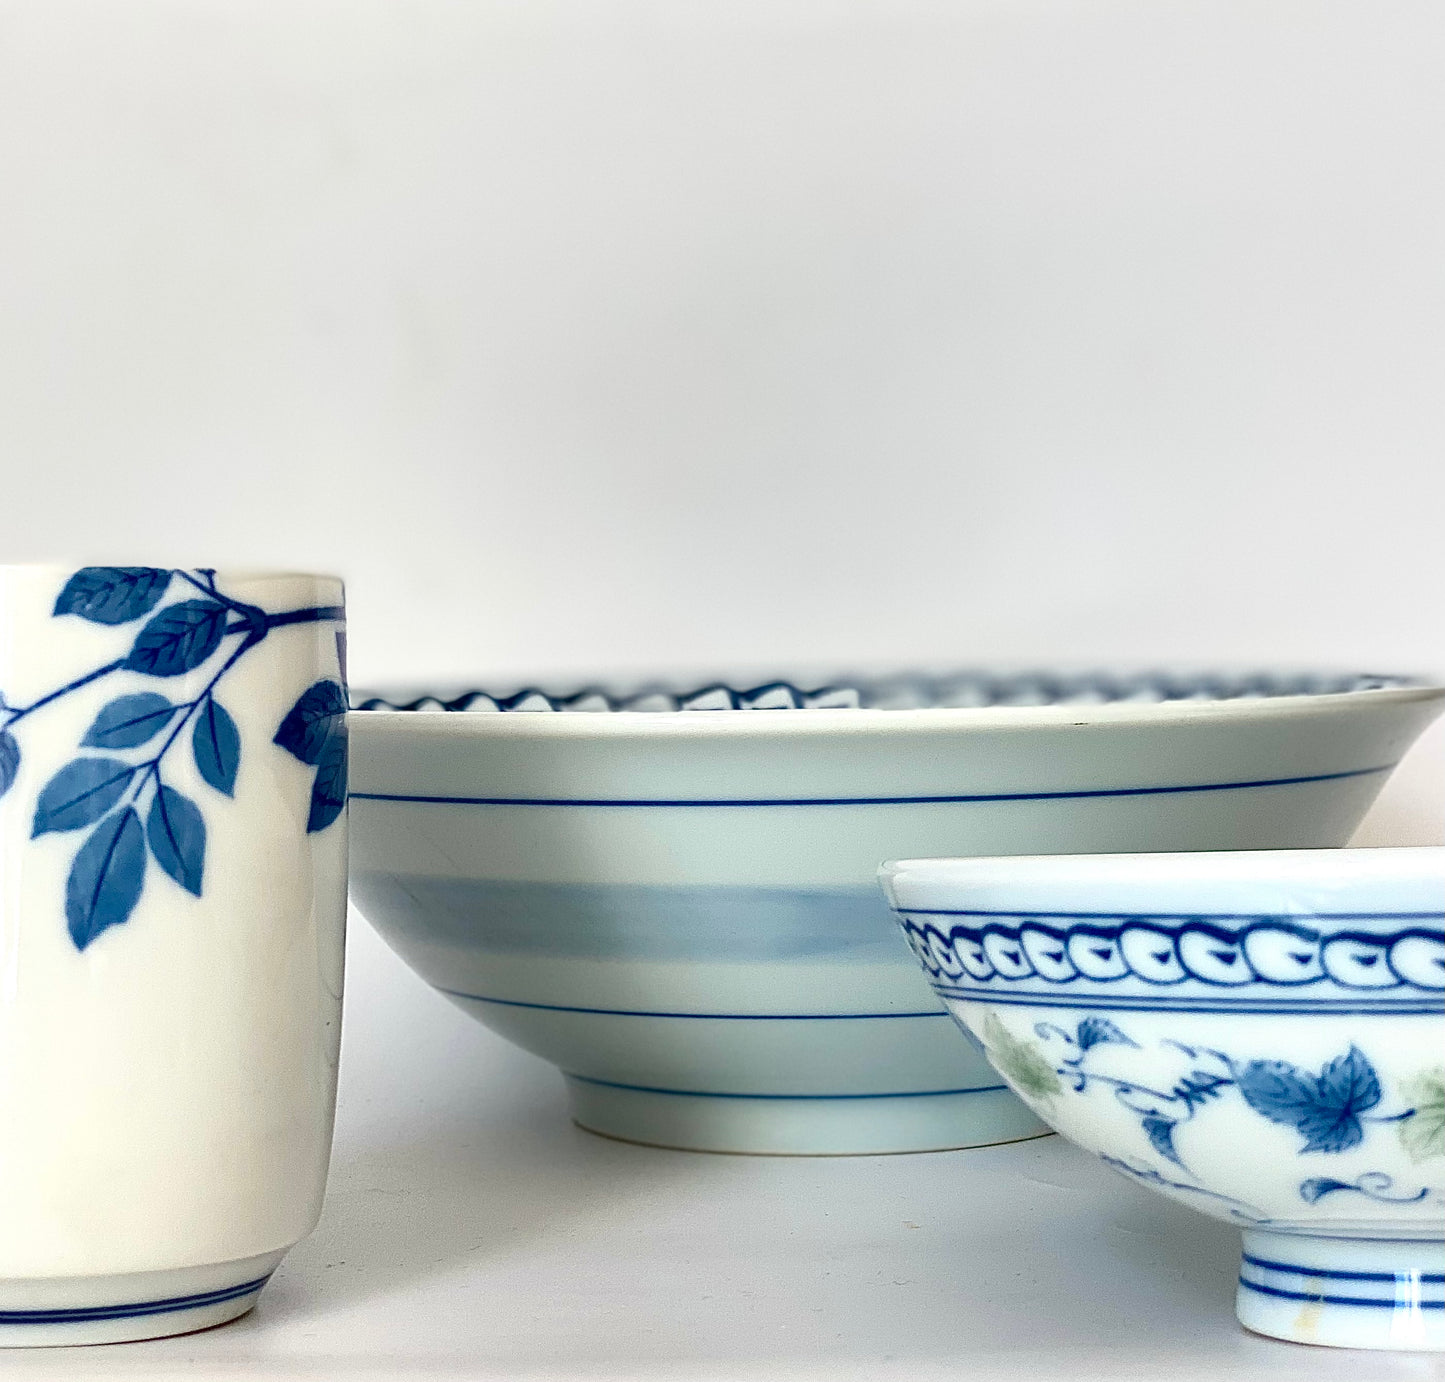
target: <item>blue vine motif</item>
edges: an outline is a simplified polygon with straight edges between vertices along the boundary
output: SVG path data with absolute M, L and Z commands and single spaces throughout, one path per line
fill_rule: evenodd
M 73 862 L 66 883 L 65 909 L 70 938 L 82 952 L 104 929 L 127 922 L 144 890 L 148 856 L 178 885 L 198 898 L 203 892 L 207 834 L 202 808 L 162 779 L 164 761 L 189 725 L 192 757 L 201 779 L 218 794 L 233 798 L 243 747 L 236 722 L 217 698 L 217 687 L 235 665 L 279 627 L 345 621 L 341 606 L 312 606 L 272 614 L 223 593 L 211 569 L 189 571 L 142 567 L 86 567 L 69 578 L 54 604 L 53 617 L 73 616 L 103 626 L 121 626 L 145 619 L 126 654 L 23 706 L 10 706 L 0 694 L 0 796 L 13 786 L 22 758 L 14 728 L 19 722 L 57 700 L 118 671 L 172 679 L 214 663 L 214 669 L 194 699 L 179 702 L 152 690 L 122 695 L 104 705 L 81 740 L 80 748 L 96 751 L 76 757 L 54 774 L 37 795 L 31 837 L 90 829 Z M 347 749 L 344 686 L 326 678 L 306 690 L 278 727 L 274 742 L 314 769 L 307 832 L 323 830 L 338 818 L 345 806 Z M 162 604 L 175 587 L 189 588 L 186 598 Z M 344 641 L 339 628 L 336 645 L 344 679 Z M 149 757 L 118 756 L 155 745 Z
M 1262 1211 L 1244 1201 L 1188 1182 L 1171 1179 L 1152 1168 L 1136 1166 L 1117 1157 L 1100 1153 L 1100 1161 L 1113 1169 L 1143 1183 L 1161 1188 L 1182 1191 L 1209 1199 L 1227 1207 L 1231 1218 L 1254 1224 L 1264 1224 L 1272 1222 Z
M 1426 1199 L 1430 1192 L 1429 1187 L 1423 1187 L 1413 1194 L 1389 1194 L 1395 1188 L 1393 1178 L 1384 1172 L 1366 1172 L 1352 1182 L 1326 1177 L 1314 1177 L 1303 1182 L 1299 1188 L 1300 1195 L 1311 1204 L 1330 1194 L 1343 1191 L 1359 1193 L 1378 1202 L 1403 1204 L 1416 1203 Z
M 1388 1116 L 1372 1113 L 1384 1100 L 1381 1083 L 1371 1061 L 1356 1045 L 1325 1063 L 1317 1075 L 1283 1060 L 1236 1060 L 1223 1052 L 1170 1040 L 1162 1044 L 1184 1055 L 1194 1067 L 1166 1089 L 1088 1069 L 1090 1053 L 1107 1044 L 1143 1049 L 1110 1019 L 1089 1016 L 1072 1031 L 1053 1022 L 1038 1022 L 1033 1030 L 1042 1041 L 1063 1043 L 1054 1073 L 1071 1080 L 1075 1093 L 1098 1085 L 1110 1090 L 1118 1102 L 1136 1116 L 1153 1150 L 1187 1174 L 1194 1175 L 1176 1147 L 1175 1133 L 1204 1107 L 1234 1088 L 1252 1110 L 1273 1123 L 1293 1127 L 1303 1140 L 1299 1153 L 1339 1154 L 1362 1144 L 1367 1123 L 1404 1123 L 1417 1116 L 1415 1107 Z M 1382 1172 L 1366 1172 L 1354 1181 L 1315 1176 L 1300 1183 L 1299 1194 L 1310 1205 L 1335 1192 L 1353 1192 L 1381 1202 L 1412 1203 L 1425 1199 L 1431 1190 L 1395 1193 L 1392 1178 Z M 1191 1191 L 1199 1188 L 1163 1179 L 1158 1173 L 1118 1164 L 1132 1175 Z

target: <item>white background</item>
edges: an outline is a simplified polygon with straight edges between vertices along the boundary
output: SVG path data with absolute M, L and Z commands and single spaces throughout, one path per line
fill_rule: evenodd
M 1445 14 L 1434 0 L 1169 0 L 126 0 L 0 0 L 0 475 L 6 556 L 317 567 L 350 579 L 355 682 L 457 680 L 557 672 L 1011 662 L 1304 664 L 1429 671 L 1445 668 L 1440 515 L 1445 499 Z M 1373 841 L 1445 839 L 1445 730 L 1387 795 Z
M 1373 670 L 1445 670 L 1441 517 L 1445 491 L 1445 11 L 1433 0 L 939 0 L 0 0 L 0 501 L 6 558 L 298 566 L 349 577 L 355 682 L 461 680 L 644 669 L 1028 662 L 1330 665 Z M 363 1188 L 412 1106 L 376 1082 L 398 1048 L 352 1003 L 337 1184 Z M 393 994 L 413 1048 L 454 1057 L 459 1090 L 487 1039 L 429 996 L 368 935 L 352 995 Z M 1374 843 L 1445 840 L 1445 730 L 1436 729 L 1391 783 L 1359 839 Z

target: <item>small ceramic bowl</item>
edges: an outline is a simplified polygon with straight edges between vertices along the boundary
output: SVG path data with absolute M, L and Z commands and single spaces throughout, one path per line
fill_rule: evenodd
M 1014 1090 L 1054 1128 L 1137 1183 L 1243 1229 L 1244 1249 L 1237 1296 L 1237 1316 L 1251 1330 L 1285 1339 L 1350 1347 L 1441 1349 L 1445 1337 L 1445 848 L 915 860 L 883 867 L 884 887 L 934 988 Z
M 973 678 L 880 685 L 705 687 L 696 692 L 470 695 L 352 713 L 352 891 L 361 911 L 418 973 L 483 1023 L 562 1068 L 580 1125 L 634 1141 L 714 1151 L 793 1153 L 892 1152 L 978 1145 L 1034 1135 L 1044 1129 L 954 1028 L 917 969 L 874 883 L 878 860 L 906 855 L 1344 844 L 1402 752 L 1441 707 L 1441 688 L 1363 681 Z

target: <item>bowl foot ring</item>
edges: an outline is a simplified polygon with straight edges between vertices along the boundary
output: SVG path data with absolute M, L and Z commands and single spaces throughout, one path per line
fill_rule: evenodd
M 1049 1129 L 1007 1090 L 1000 1088 L 881 1096 L 799 1097 L 672 1090 L 571 1075 L 566 1076 L 573 1119 L 581 1128 L 623 1141 L 683 1150 L 768 1155 L 856 1155 L 946 1150 L 1002 1144 L 1048 1134 Z
M 1340 1347 L 1445 1351 L 1445 1245 L 1437 1239 L 1375 1240 L 1318 1237 L 1246 1230 L 1236 1306 L 1240 1322 L 1253 1332 L 1293 1341 Z

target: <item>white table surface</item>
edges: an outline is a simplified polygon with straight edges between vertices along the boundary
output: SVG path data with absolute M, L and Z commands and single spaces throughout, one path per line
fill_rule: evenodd
M 1423 1355 L 1350 1353 L 1282 1344 L 1243 1333 L 1232 1316 L 1237 1233 L 1128 1184 L 1055 1136 L 994 1149 L 902 1156 L 801 1159 L 704 1155 L 635 1147 L 583 1133 L 567 1122 L 561 1080 L 548 1066 L 507 1046 L 428 990 L 354 918 L 339 1116 L 328 1202 L 318 1231 L 289 1255 L 250 1316 L 210 1331 L 152 1343 L 5 1353 L 0 1376 L 110 1378 L 765 1379 L 1096 1379 L 1445 1379 L 1445 1359 Z

